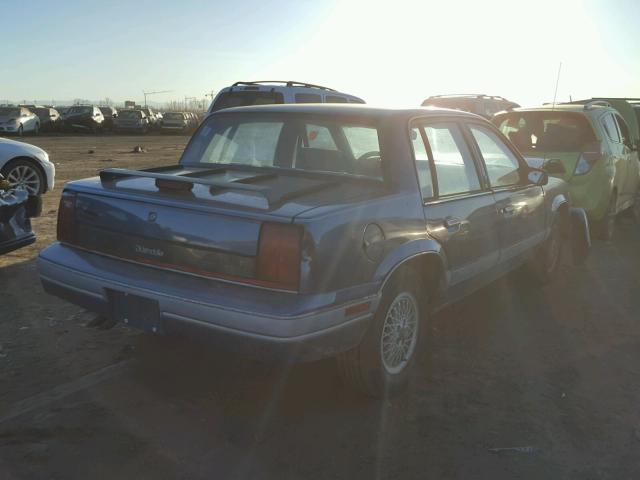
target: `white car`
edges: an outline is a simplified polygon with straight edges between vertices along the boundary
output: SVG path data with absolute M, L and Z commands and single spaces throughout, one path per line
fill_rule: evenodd
M 295 81 L 252 81 L 248 82 L 236 82 L 231 86 L 222 89 L 213 100 L 208 110 L 208 114 L 226 108 L 267 104 L 310 103 L 354 103 L 361 104 L 366 103 L 362 99 L 353 95 L 342 93 L 327 87 Z
M 20 186 L 26 189 L 30 195 L 40 195 L 54 188 L 55 174 L 55 168 L 53 163 L 49 161 L 48 154 L 40 148 L 29 144 L 4 138 L 0 138 L 0 173 L 14 186 Z
M 25 133 L 32 133 L 36 135 L 40 132 L 40 120 L 38 116 L 27 108 L 21 107 L 0 107 L 0 133 L 12 133 L 21 136 Z

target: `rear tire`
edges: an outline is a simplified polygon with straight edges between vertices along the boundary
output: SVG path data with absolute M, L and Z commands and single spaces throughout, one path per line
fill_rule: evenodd
M 601 239 L 605 241 L 611 241 L 614 235 L 616 215 L 617 197 L 615 191 L 611 196 L 605 217 L 601 220 L 596 223 L 596 230 L 597 236 Z
M 566 237 L 563 231 L 562 219 L 558 216 L 552 225 L 550 235 L 544 243 L 535 253 L 534 257 L 529 264 L 529 269 L 536 282 L 540 284 L 546 284 L 552 282 L 557 276 L 558 270 L 561 263 Z
M 349 384 L 360 392 L 372 397 L 385 397 L 397 394 L 406 388 L 411 370 L 420 349 L 421 331 L 424 327 L 427 303 L 424 299 L 424 292 L 420 291 L 421 280 L 414 270 L 405 268 L 394 274 L 384 289 L 380 303 L 367 332 L 358 346 L 339 355 L 337 359 L 339 373 L 345 384 Z

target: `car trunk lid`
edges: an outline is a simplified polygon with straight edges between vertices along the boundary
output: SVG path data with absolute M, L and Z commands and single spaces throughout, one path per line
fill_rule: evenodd
M 329 176 L 302 175 L 220 167 L 209 168 L 174 166 L 140 172 L 116 169 L 104 170 L 99 178 L 71 183 L 69 191 L 75 193 L 73 245 L 95 252 L 127 260 L 195 274 L 255 282 L 258 268 L 257 256 L 262 225 L 266 222 L 291 223 L 296 215 L 316 207 L 332 204 L 337 208 L 348 199 L 376 194 L 381 188 L 373 182 L 342 182 Z

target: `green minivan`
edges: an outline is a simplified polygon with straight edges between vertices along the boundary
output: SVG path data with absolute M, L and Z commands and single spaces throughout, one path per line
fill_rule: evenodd
M 522 153 L 532 167 L 543 168 L 551 175 L 562 178 L 568 182 L 573 204 L 585 209 L 595 234 L 608 241 L 612 238 L 617 214 L 634 206 L 638 193 L 640 178 L 640 164 L 638 156 L 638 146 L 640 142 L 640 131 L 634 108 L 623 99 L 603 100 L 598 99 L 567 104 L 546 105 L 534 108 L 521 108 L 508 112 L 498 113 L 492 120 L 502 132 Z

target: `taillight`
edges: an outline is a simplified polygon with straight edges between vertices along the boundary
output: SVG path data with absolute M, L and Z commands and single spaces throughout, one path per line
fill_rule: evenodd
M 594 166 L 602 157 L 601 148 L 600 144 L 597 142 L 587 144 L 584 152 L 582 152 L 576 165 L 575 171 L 575 175 L 582 175 L 588 173 Z
M 75 243 L 75 216 L 76 194 L 71 192 L 63 192 L 61 198 L 58 212 L 57 233 L 57 240 L 63 243 Z
M 286 224 L 262 223 L 258 248 L 257 265 L 257 279 L 267 282 L 289 290 L 298 290 L 299 284 L 301 253 L 302 229 L 298 226 Z

